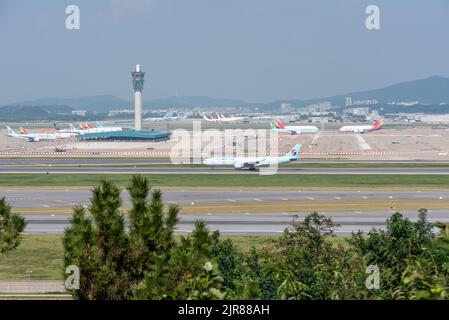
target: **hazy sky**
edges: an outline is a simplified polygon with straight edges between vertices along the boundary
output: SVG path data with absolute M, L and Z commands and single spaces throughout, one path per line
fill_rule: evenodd
M 111 94 L 128 99 L 132 98 L 130 71 L 136 63 L 142 64 L 147 74 L 144 97 L 148 99 L 178 95 L 205 95 L 220 98 L 232 98 L 263 102 L 278 99 L 323 97 L 341 93 L 376 88 L 399 82 L 436 75 L 449 76 L 449 0 L 412 1 L 408 0 L 306 0 L 80 0 L 65 1 L 61 0 L 0 0 L 0 104 L 47 97 L 76 97 L 92 95 Z M 381 31 L 367 30 L 365 26 L 365 7 L 371 4 L 379 5 L 381 12 Z M 70 31 L 65 28 L 66 5 L 77 4 L 81 11 L 81 30 Z

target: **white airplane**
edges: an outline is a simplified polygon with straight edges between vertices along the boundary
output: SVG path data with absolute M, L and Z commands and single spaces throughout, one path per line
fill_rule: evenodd
M 315 133 L 319 131 L 319 129 L 315 126 L 290 126 L 284 125 L 286 124 L 279 120 L 271 122 L 271 128 L 273 131 L 280 132 L 287 132 L 292 134 L 311 133 Z
M 96 128 L 90 128 L 93 129 L 104 130 L 99 132 L 108 132 L 119 131 L 123 131 L 123 127 L 115 126 L 104 126 L 99 122 L 97 120 L 96 124 Z
M 172 113 L 168 113 L 163 117 L 148 118 L 142 119 L 145 121 L 152 121 L 157 122 L 169 120 L 169 117 L 170 119 Z
M 246 168 L 250 170 L 256 170 L 258 167 L 274 165 L 279 165 L 295 161 L 299 159 L 299 153 L 301 149 L 301 144 L 297 144 L 287 153 L 283 156 L 279 157 L 265 156 L 267 157 L 214 157 L 203 160 L 202 164 L 209 166 L 232 166 L 236 169 L 242 169 Z
M 46 140 L 55 140 L 61 138 L 55 133 L 47 134 L 49 133 L 31 133 L 24 129 L 20 128 L 20 133 L 15 133 L 8 125 L 7 127 L 7 136 L 10 137 L 20 139 L 25 139 L 29 141 L 30 142 L 34 142 Z
M 343 132 L 350 132 L 357 133 L 372 132 L 381 129 L 384 123 L 383 120 L 377 120 L 379 121 L 375 121 L 372 125 L 360 125 L 348 126 L 344 126 L 338 131 Z
M 87 124 L 80 124 L 79 129 L 76 128 L 73 124 L 69 124 L 69 129 L 61 129 L 57 127 L 55 127 L 57 133 L 62 134 L 68 134 L 75 135 L 91 133 L 113 132 L 116 132 L 123 131 L 123 127 L 111 126 L 101 126 L 93 128 L 91 127 L 86 123 Z
M 218 114 L 216 119 L 211 116 L 210 118 L 205 115 L 203 115 L 203 117 L 206 121 L 210 122 L 221 123 L 229 123 L 240 122 L 244 121 L 249 120 L 249 117 L 227 117 L 222 114 Z
M 207 114 L 203 114 L 203 119 L 204 119 L 209 122 L 215 122 L 213 123 L 219 122 L 219 119 L 217 118 L 212 117 L 214 116 L 209 117 L 205 115 Z

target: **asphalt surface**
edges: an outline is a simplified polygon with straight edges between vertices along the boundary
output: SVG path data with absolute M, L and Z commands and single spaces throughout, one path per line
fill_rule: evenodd
M 401 200 L 433 200 L 437 201 L 449 199 L 449 191 L 443 190 L 436 191 L 432 190 L 403 191 L 401 190 L 387 191 L 381 190 L 347 190 L 325 191 L 290 190 L 217 190 L 185 189 L 187 190 L 163 190 L 163 196 L 165 202 L 183 205 L 220 204 L 231 204 L 246 203 L 263 204 L 263 202 L 273 202 L 280 201 L 284 202 L 293 201 L 310 201 L 331 200 L 336 202 L 346 200 L 387 200 L 392 199 Z M 6 197 L 7 201 L 14 207 L 19 208 L 70 208 L 76 205 L 86 205 L 90 203 L 91 191 L 86 189 L 8 189 L 0 189 L 0 197 Z M 122 196 L 124 206 L 129 205 L 129 196 L 127 191 L 123 191 Z
M 302 220 L 307 213 L 300 213 L 296 215 L 283 213 L 226 213 L 209 215 L 205 214 L 191 215 L 180 215 L 180 220 L 175 231 L 176 234 L 184 234 L 189 233 L 193 230 L 195 221 L 202 220 L 206 222 L 210 231 L 218 230 L 222 235 L 279 235 L 287 228 L 291 228 L 292 222 L 296 219 Z M 335 231 L 335 235 L 348 235 L 354 232 L 361 231 L 366 233 L 373 228 L 381 229 L 385 229 L 386 221 L 393 211 L 385 212 L 333 212 L 325 213 L 327 216 L 332 218 L 333 222 L 340 225 Z M 34 234 L 62 234 L 64 230 L 69 224 L 69 216 L 55 216 L 45 215 L 37 216 L 25 216 L 28 223 L 25 233 Z M 435 210 L 429 212 L 428 219 L 431 222 L 449 222 L 449 210 Z M 412 220 L 417 220 L 417 213 L 414 211 L 406 211 L 402 213 Z
M 109 165 L 132 164 L 136 165 L 149 164 L 171 164 L 170 159 L 166 158 L 132 158 L 128 159 L 120 158 L 61 158 L 0 158 L 0 166 L 22 165 L 29 166 L 69 165 L 75 166 L 94 165 L 100 166 L 105 165 Z M 337 160 L 313 159 L 300 159 L 301 163 L 366 163 L 389 163 L 393 164 L 398 163 L 419 163 L 421 164 L 426 163 L 430 164 L 435 163 L 449 163 L 449 161 L 443 160 L 423 160 L 419 161 L 413 160 L 408 161 L 406 160 L 344 160 L 335 161 Z
M 53 173 L 66 174 L 209 174 L 260 174 L 256 171 L 242 170 L 236 170 L 232 168 L 184 167 L 160 167 L 156 168 L 134 167 L 100 167 L 92 166 L 88 167 L 66 166 L 62 167 L 52 166 L 6 166 L 4 165 L 0 167 L 0 173 L 21 174 L 49 174 Z M 341 174 L 345 175 L 364 174 L 405 174 L 426 175 L 430 174 L 435 175 L 449 175 L 449 168 L 368 168 L 286 168 L 279 167 L 276 173 L 279 174 Z

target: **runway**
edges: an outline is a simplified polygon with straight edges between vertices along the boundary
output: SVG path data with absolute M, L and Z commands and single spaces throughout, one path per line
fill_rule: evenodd
M 267 235 L 280 235 L 286 228 L 290 228 L 292 223 L 296 216 L 299 220 L 303 219 L 306 213 L 300 213 L 296 215 L 277 213 L 243 213 L 237 214 L 228 213 L 224 214 L 204 215 L 180 215 L 180 220 L 175 231 L 176 234 L 184 234 L 189 233 L 193 230 L 195 221 L 202 220 L 206 222 L 209 230 L 212 231 L 218 230 L 222 235 L 240 235 L 244 236 Z M 367 212 L 363 213 L 343 212 L 334 212 L 326 213 L 326 216 L 331 217 L 334 223 L 341 225 L 335 231 L 335 235 L 349 235 L 353 232 L 361 231 L 365 233 L 369 232 L 372 228 L 385 229 L 387 219 L 393 212 L 389 211 L 387 212 Z M 32 234 L 62 234 L 67 226 L 69 226 L 69 216 L 36 216 L 25 216 L 28 224 L 25 232 Z M 431 222 L 449 222 L 449 210 L 436 210 L 429 212 L 428 219 Z M 402 213 L 411 220 L 417 220 L 417 213 L 414 211 L 407 211 Z
M 192 174 L 196 175 L 203 174 L 207 175 L 218 174 L 260 174 L 259 172 L 246 170 L 236 170 L 232 168 L 185 167 L 177 167 L 175 166 L 151 168 L 153 167 L 112 167 L 90 166 L 86 167 L 68 166 L 58 167 L 60 166 L 6 166 L 4 165 L 0 167 L 0 174 L 82 174 Z M 449 175 L 449 167 L 431 167 L 425 168 L 419 167 L 413 168 L 302 168 L 278 167 L 276 174 L 301 175 L 309 174 L 344 175 L 360 175 L 364 174 L 401 175 Z
M 163 190 L 163 196 L 166 203 L 178 204 L 184 206 L 215 204 L 261 204 L 269 202 L 280 202 L 299 201 L 310 202 L 328 200 L 335 202 L 347 200 L 375 200 L 379 201 L 386 200 L 423 200 L 440 201 L 449 199 L 449 191 L 445 190 L 434 191 L 430 190 L 390 190 L 337 190 L 333 191 L 281 190 L 277 189 L 269 190 L 213 190 L 188 189 L 184 190 Z M 14 208 L 71 208 L 76 205 L 88 205 L 90 201 L 91 191 L 87 189 L 6 189 L 0 189 L 0 197 L 4 197 Z M 129 206 L 129 196 L 127 191 L 122 191 L 123 206 Z

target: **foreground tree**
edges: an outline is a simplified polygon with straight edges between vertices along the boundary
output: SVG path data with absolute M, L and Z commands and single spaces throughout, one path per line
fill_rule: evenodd
M 173 236 L 173 229 L 177 221 L 178 207 L 170 206 L 167 213 L 164 212 L 161 192 L 157 190 L 153 191 L 150 200 L 148 198 L 150 191 L 147 179 L 143 177 L 135 176 L 128 187 L 132 205 L 129 216 L 129 224 L 127 229 L 124 216 L 120 210 L 121 205 L 120 188 L 108 181 L 102 181 L 100 185 L 94 188 L 92 192 L 91 204 L 87 211 L 84 207 L 75 207 L 70 227 L 65 230 L 63 245 L 65 250 L 64 263 L 64 271 L 67 266 L 74 265 L 80 268 L 80 289 L 71 292 L 77 299 L 125 299 L 130 297 L 135 286 L 142 281 L 144 275 L 155 261 L 162 258 L 163 253 L 174 243 Z
M 12 212 L 12 208 L 6 202 L 5 198 L 0 199 L 0 256 L 11 250 L 15 249 L 20 244 L 21 240 L 21 234 L 25 228 L 26 224 L 24 218 Z
M 381 289 L 370 291 L 374 298 L 383 299 L 405 299 L 448 298 L 449 260 L 449 251 L 444 247 L 447 236 L 443 227 L 441 234 L 437 235 L 432 232 L 434 226 L 427 221 L 427 210 L 420 209 L 417 222 L 411 221 L 399 213 L 395 213 L 388 219 L 386 230 L 373 229 L 366 236 L 360 233 L 353 235 L 349 242 L 351 246 L 355 249 L 357 254 L 361 255 L 365 261 L 366 265 L 375 265 L 379 268 Z

